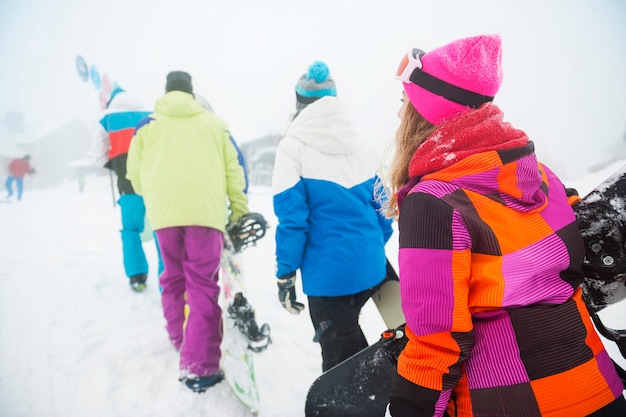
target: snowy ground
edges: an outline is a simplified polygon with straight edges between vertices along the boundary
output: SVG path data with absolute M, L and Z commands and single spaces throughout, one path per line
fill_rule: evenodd
M 223 382 L 202 395 L 191 393 L 178 382 L 178 356 L 167 339 L 161 310 L 156 273 L 157 258 L 153 242 L 144 243 L 151 267 L 148 291 L 137 295 L 129 289 L 122 267 L 118 208 L 113 208 L 108 176 L 88 176 L 85 189 L 81 194 L 75 181 L 55 189 L 26 189 L 23 202 L 0 205 L 0 415 L 12 417 L 143 417 L 248 416 L 246 412 L 231 395 L 227 385 Z M 261 417 L 296 417 L 304 415 L 304 404 L 308 387 L 321 371 L 320 347 L 312 342 L 313 333 L 307 311 L 299 316 L 290 315 L 278 304 L 274 278 L 273 227 L 266 238 L 244 253 L 244 266 L 248 287 L 248 298 L 257 311 L 258 321 L 271 323 L 273 342 L 266 351 L 254 356 L 262 406 Z M 251 188 L 250 209 L 264 214 L 274 226 L 270 189 Z M 622 161 L 567 183 L 584 194 L 621 165 Z M 373 305 L 368 303 L 362 316 L 362 324 L 370 343 L 377 339 L 384 326 Z M 601 312 L 606 324 L 626 329 L 625 302 Z M 391 261 L 395 260 L 397 251 L 396 234 L 387 247 Z M 607 344 L 610 353 L 622 366 L 626 365 L 613 344 Z M 299 301 L 307 302 L 299 287 Z

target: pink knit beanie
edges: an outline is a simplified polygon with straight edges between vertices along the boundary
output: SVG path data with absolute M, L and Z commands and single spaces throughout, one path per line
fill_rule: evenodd
M 410 101 L 415 108 L 423 117 L 434 125 L 438 125 L 457 115 L 468 112 L 493 99 L 502 84 L 501 49 L 501 39 L 499 35 L 481 35 L 457 40 L 429 52 L 421 56 L 422 69 L 416 71 L 410 81 L 402 81 L 405 91 Z

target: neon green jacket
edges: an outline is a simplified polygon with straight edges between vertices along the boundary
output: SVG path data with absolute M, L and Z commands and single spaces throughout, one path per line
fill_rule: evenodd
M 204 109 L 190 94 L 179 91 L 168 92 L 156 101 L 154 113 L 139 123 L 129 149 L 127 163 L 127 176 L 137 193 L 143 196 L 149 221 L 154 230 L 177 226 L 205 226 L 224 231 L 227 221 L 236 221 L 248 211 L 248 201 L 244 192 L 245 184 L 244 171 L 238 160 L 237 150 L 231 141 L 228 126 L 220 118 Z M 230 216 L 226 211 L 230 207 Z

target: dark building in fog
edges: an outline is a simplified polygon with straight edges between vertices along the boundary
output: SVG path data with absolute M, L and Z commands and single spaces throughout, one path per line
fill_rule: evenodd
M 239 145 L 241 149 L 246 161 L 248 171 L 249 181 L 251 185 L 270 186 L 274 162 L 275 154 L 278 142 L 282 139 L 282 135 L 278 134 L 269 134 Z

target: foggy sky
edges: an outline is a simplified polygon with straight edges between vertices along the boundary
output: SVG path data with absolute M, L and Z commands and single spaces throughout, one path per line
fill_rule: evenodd
M 503 39 L 504 83 L 495 101 L 504 110 L 506 119 L 525 132 L 535 141 L 539 155 L 565 176 L 601 159 L 622 140 L 626 129 L 626 3 L 622 0 L 478 0 L 420 1 L 320 0 L 314 3 L 297 0 L 148 1 L 144 0 L 13 0 L 0 2 L 0 59 L 4 63 L 0 80 L 0 119 L 6 111 L 23 111 L 29 128 L 43 132 L 77 117 L 93 121 L 98 115 L 98 92 L 88 83 L 81 82 L 73 65 L 78 54 L 127 90 L 140 94 L 149 107 L 163 91 L 166 73 L 177 68 L 191 72 L 195 88 L 231 126 L 235 137 L 243 140 L 267 132 L 283 131 L 295 106 L 294 84 L 310 63 L 317 59 L 326 61 L 337 84 L 338 94 L 349 106 L 368 142 L 380 150 L 391 140 L 396 126 L 402 86 L 393 76 L 400 58 L 411 46 L 429 50 L 460 37 L 486 33 L 500 33 Z

